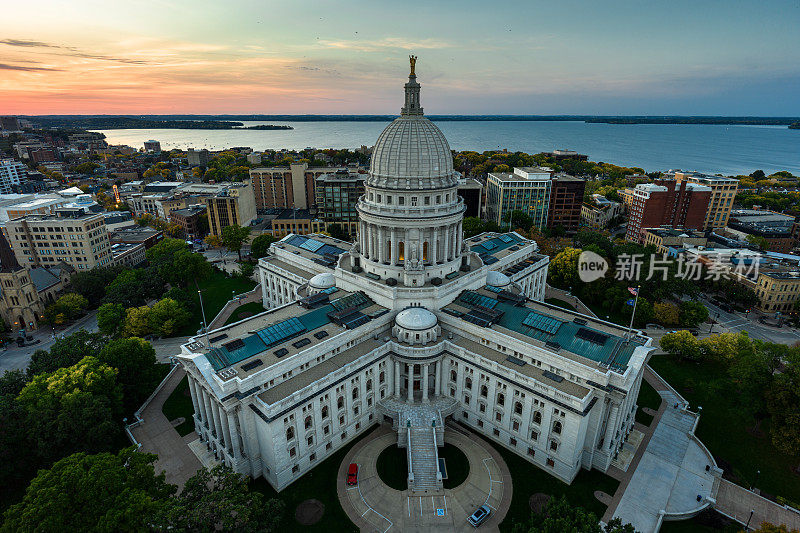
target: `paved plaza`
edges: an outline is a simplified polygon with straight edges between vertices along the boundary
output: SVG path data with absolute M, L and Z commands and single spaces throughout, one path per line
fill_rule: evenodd
M 377 457 L 386 448 L 397 444 L 397 435 L 389 426 L 382 426 L 358 443 L 345 457 L 339 469 L 337 484 L 340 500 L 345 511 L 353 522 L 363 531 L 433 532 L 446 531 L 469 531 L 474 529 L 465 520 L 479 505 L 488 505 L 492 510 L 492 517 L 480 527 L 486 531 L 498 531 L 498 526 L 505 516 L 511 501 L 512 487 L 510 472 L 497 452 L 466 430 L 449 425 L 445 433 L 445 442 L 456 446 L 465 453 L 469 461 L 470 472 L 465 482 L 453 489 L 446 489 L 423 495 L 406 490 L 402 491 L 394 490 L 383 483 L 378 476 L 376 468 Z M 358 486 L 346 487 L 346 473 L 350 463 L 359 464 L 359 475 Z

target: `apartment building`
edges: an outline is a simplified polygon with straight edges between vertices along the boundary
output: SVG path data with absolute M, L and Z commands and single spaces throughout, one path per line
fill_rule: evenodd
M 611 221 L 621 215 L 622 211 L 621 203 L 612 201 L 599 194 L 593 194 L 591 202 L 583 203 L 581 207 L 581 221 L 582 225 L 595 229 L 607 228 Z
M 538 167 L 523 167 L 514 169 L 514 173 L 489 173 L 487 179 L 487 218 L 501 226 L 509 223 L 505 219 L 508 214 L 516 210 L 523 211 L 532 218 L 534 227 L 541 229 L 547 226 L 553 180 L 549 169 Z
M 696 172 L 686 172 L 678 170 L 671 170 L 664 176 L 676 180 L 679 184 L 683 182 L 692 183 L 705 186 L 711 189 L 711 195 L 704 223 L 703 229 L 710 230 L 723 228 L 727 225 L 729 216 L 737 193 L 739 181 L 735 179 L 719 176 L 711 176 Z
M 703 229 L 711 193 L 711 187 L 685 182 L 678 183 L 673 179 L 661 178 L 652 183 L 637 185 L 634 190 L 633 202 L 628 214 L 627 241 L 644 244 L 644 229 L 649 228 L 670 228 Z
M 27 177 L 27 168 L 23 163 L 10 159 L 0 159 L 0 193 L 5 194 L 12 193 L 14 184 L 15 185 L 19 186 L 21 181 L 25 180 Z
M 322 175 L 334 173 L 338 170 L 330 167 L 308 167 L 307 163 L 293 163 L 288 167 L 262 167 L 249 170 L 257 209 L 284 208 L 290 208 L 307 209 L 313 206 L 316 200 L 315 183 L 316 178 Z
M 113 260 L 109 238 L 102 214 L 91 214 L 80 208 L 63 208 L 56 211 L 56 215 L 33 215 L 8 221 L 5 227 L 6 236 L 20 265 L 27 268 L 38 266 L 51 266 L 59 262 L 64 262 L 79 271 L 87 270 L 100 266 L 110 266 Z
M 223 228 L 232 225 L 248 226 L 256 217 L 256 205 L 251 181 L 227 183 L 226 188 L 211 196 L 202 198 L 208 210 L 209 228 L 211 235 L 221 236 Z

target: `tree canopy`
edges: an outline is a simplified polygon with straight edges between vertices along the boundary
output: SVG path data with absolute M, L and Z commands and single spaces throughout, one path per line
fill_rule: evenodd
M 251 244 L 251 256 L 256 259 L 267 256 L 270 245 L 278 240 L 278 239 L 271 235 L 264 233 L 254 238 Z
M 223 228 L 222 229 L 222 244 L 231 252 L 237 252 L 240 262 L 241 260 L 241 248 L 248 238 L 250 233 L 250 228 L 234 224 Z

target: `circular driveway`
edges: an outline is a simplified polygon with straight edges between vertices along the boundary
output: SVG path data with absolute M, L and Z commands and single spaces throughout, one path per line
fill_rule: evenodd
M 482 440 L 471 435 L 469 431 L 460 427 L 447 426 L 445 430 L 445 442 L 454 445 L 464 452 L 469 461 L 470 471 L 465 482 L 455 488 L 442 490 L 434 494 L 416 495 L 409 490 L 399 491 L 388 487 L 378 476 L 376 466 L 377 457 L 386 447 L 397 444 L 397 434 L 388 426 L 381 426 L 358 442 L 344 458 L 338 472 L 337 491 L 342 507 L 352 521 L 363 531 L 473 531 L 466 518 L 480 505 L 488 505 L 492 511 L 492 516 L 480 528 L 487 531 L 498 531 L 498 525 L 504 518 L 511 502 L 512 488 L 510 472 L 499 454 Z M 346 487 L 346 473 L 350 463 L 355 463 L 359 465 L 358 486 Z

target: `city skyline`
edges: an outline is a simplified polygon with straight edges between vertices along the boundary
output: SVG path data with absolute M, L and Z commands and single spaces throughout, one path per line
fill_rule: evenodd
M 397 89 L 391 82 L 406 72 L 408 53 L 420 55 L 418 70 L 427 89 L 424 104 L 443 114 L 747 115 L 784 116 L 800 115 L 800 51 L 790 43 L 793 28 L 800 22 L 800 6 L 795 2 L 778 0 L 759 5 L 708 2 L 700 6 L 681 1 L 658 7 L 619 0 L 603 6 L 572 1 L 556 5 L 507 2 L 489 7 L 475 2 L 430 5 L 413 1 L 395 5 L 354 2 L 334 5 L 312 2 L 301 5 L 269 4 L 243 0 L 227 5 L 183 1 L 136 3 L 83 1 L 71 3 L 68 14 L 56 0 L 39 0 L 7 7 L 0 28 L 0 113 L 15 114 L 187 113 L 396 114 Z

